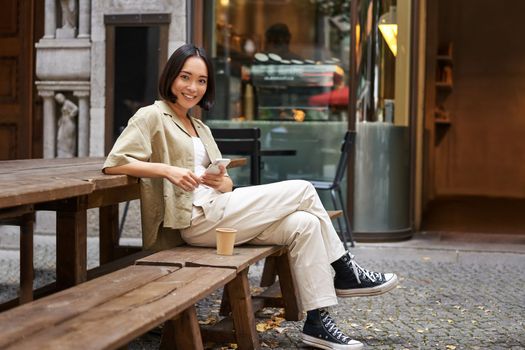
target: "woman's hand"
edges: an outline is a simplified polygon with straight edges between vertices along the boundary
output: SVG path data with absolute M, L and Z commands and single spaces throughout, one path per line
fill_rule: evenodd
M 224 174 L 226 174 L 225 166 L 219 165 L 220 172 L 218 174 L 204 173 L 201 178 L 201 182 L 206 185 L 215 189 L 222 192 L 229 192 L 232 190 L 233 184 L 230 178 Z
M 152 163 L 141 161 L 137 161 L 120 166 L 104 168 L 105 174 L 123 174 L 137 177 L 156 178 L 161 177 L 165 178 L 169 181 L 185 191 L 191 192 L 202 183 L 203 183 L 221 192 L 232 192 L 233 184 L 230 178 L 225 175 L 226 171 L 224 166 L 219 166 L 220 170 L 219 174 L 205 174 L 200 178 L 193 172 L 185 168 L 176 167 L 161 163 Z
M 166 166 L 164 177 L 177 186 L 182 189 L 188 192 L 191 192 L 200 185 L 201 179 L 191 171 L 187 169 L 173 166 Z

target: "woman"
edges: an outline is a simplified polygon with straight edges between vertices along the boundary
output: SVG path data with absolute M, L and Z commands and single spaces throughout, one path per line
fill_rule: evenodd
M 325 308 L 337 304 L 337 296 L 345 297 L 383 294 L 397 285 L 397 275 L 370 272 L 360 267 L 349 253 L 345 251 L 315 190 L 309 182 L 298 180 L 241 188 L 232 191 L 233 183 L 222 165 L 218 174 L 205 173 L 206 166 L 221 156 L 209 128 L 187 113 L 196 105 L 208 111 L 214 101 L 214 76 L 212 67 L 203 49 L 187 44 L 176 50 L 169 59 L 160 77 L 159 90 L 162 100 L 141 109 L 130 119 L 127 127 L 116 142 L 104 165 L 106 174 L 126 174 L 141 178 L 141 192 L 144 247 L 148 249 L 167 248 L 174 236 L 168 229 L 179 229 L 184 241 L 193 246 L 215 246 L 215 227 L 224 226 L 238 229 L 236 244 L 276 244 L 289 246 L 291 265 L 303 310 L 307 310 L 307 318 L 301 335 L 304 342 L 315 347 L 327 349 L 360 349 L 363 345 L 340 332 Z M 334 279 L 330 265 L 336 270 Z

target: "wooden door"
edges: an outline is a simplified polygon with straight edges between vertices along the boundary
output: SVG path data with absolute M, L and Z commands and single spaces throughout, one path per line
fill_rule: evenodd
M 3 0 L 0 15 L 0 160 L 27 158 L 39 155 L 32 151 L 39 151 L 38 140 L 41 140 L 41 133 L 35 133 L 35 126 L 38 131 L 39 127 L 35 122 L 34 51 L 35 35 L 41 33 L 43 28 L 43 5 L 39 4 L 35 7 L 35 0 Z M 38 143 L 33 147 L 34 142 Z

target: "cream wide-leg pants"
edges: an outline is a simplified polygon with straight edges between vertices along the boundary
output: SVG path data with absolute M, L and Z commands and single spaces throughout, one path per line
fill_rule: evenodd
M 231 192 L 222 194 L 212 202 L 194 208 L 191 226 L 181 231 L 182 238 L 190 245 L 212 247 L 216 245 L 215 232 L 216 227 L 230 227 L 238 229 L 235 245 L 246 243 L 258 245 L 266 245 L 275 244 L 288 246 L 292 273 L 297 285 L 298 292 L 303 311 L 311 310 L 337 304 L 330 263 L 338 259 L 344 254 L 345 250 L 315 189 L 309 182 L 301 180 L 290 180 L 270 184 L 238 188 Z

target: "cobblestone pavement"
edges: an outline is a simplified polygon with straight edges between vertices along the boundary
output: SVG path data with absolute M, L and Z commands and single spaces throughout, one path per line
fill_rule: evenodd
M 364 267 L 379 271 L 395 271 L 400 278 L 400 285 L 390 293 L 381 296 L 341 299 L 339 305 L 332 308 L 332 312 L 341 329 L 371 349 L 525 349 L 525 245 L 511 247 L 492 245 L 440 245 L 429 241 L 428 244 L 359 244 L 354 250 L 360 264 Z M 308 348 L 298 340 L 302 323 L 284 321 L 277 326 L 260 333 L 263 348 L 286 349 Z M 3 300 L 15 294 L 18 270 L 18 251 L 0 251 L 0 296 Z M 35 253 L 38 283 L 45 283 L 54 277 L 53 266 L 54 248 L 51 237 L 37 237 Z M 216 316 L 220 302 L 220 291 L 198 305 L 200 321 L 208 322 Z M 157 349 L 159 342 L 158 332 L 150 332 L 131 343 L 129 349 Z M 266 323 L 273 318 L 274 324 L 280 321 L 281 309 L 265 309 L 257 317 L 257 323 Z M 90 266 L 96 266 L 96 239 L 90 239 L 89 254 Z M 254 285 L 261 272 L 261 266 L 255 266 L 250 273 L 250 279 Z M 232 347 L 227 344 L 207 344 L 207 349 L 228 349 Z

